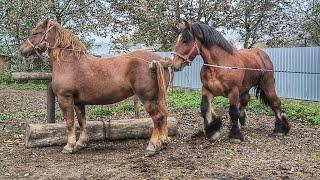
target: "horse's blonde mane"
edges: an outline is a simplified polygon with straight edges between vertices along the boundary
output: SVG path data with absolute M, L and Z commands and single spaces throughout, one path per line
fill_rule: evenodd
M 53 47 L 53 50 L 54 48 L 53 54 L 57 59 L 59 62 L 59 57 L 58 57 L 61 51 L 68 49 L 70 52 L 71 53 L 75 54 L 78 59 L 80 59 L 81 55 L 86 54 L 84 55 L 88 55 L 88 51 L 84 44 L 79 40 L 79 38 L 70 31 L 62 27 L 59 23 L 55 22 L 51 22 L 51 26 L 52 25 L 55 27 L 56 31 L 55 43 Z

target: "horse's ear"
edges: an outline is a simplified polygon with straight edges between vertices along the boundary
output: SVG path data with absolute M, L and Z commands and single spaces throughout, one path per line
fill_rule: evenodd
M 48 24 L 49 22 L 50 24 L 50 18 L 48 18 L 42 23 L 47 26 Z
M 45 22 L 44 20 L 44 24 L 48 23 L 50 19 L 49 18 L 46 18 Z
M 177 24 L 176 26 L 178 30 L 185 29 L 185 25 L 181 23 Z
M 187 30 L 192 33 L 192 30 L 191 25 L 188 21 L 184 20 L 184 25 Z

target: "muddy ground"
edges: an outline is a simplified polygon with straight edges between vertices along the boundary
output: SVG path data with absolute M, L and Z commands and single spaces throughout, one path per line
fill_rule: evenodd
M 240 144 L 231 143 L 227 137 L 229 121 L 225 108 L 218 113 L 224 117 L 223 136 L 215 143 L 205 140 L 201 133 L 202 121 L 198 109 L 184 110 L 170 110 L 170 114 L 180 120 L 179 135 L 171 138 L 171 142 L 167 148 L 159 154 L 153 157 L 144 157 L 148 140 L 133 140 L 93 143 L 87 148 L 76 154 L 68 155 L 61 153 L 62 147 L 53 147 L 26 149 L 23 143 L 25 123 L 44 121 L 44 117 L 36 115 L 45 113 L 46 101 L 46 91 L 16 90 L 5 89 L 0 91 L 0 113 L 26 112 L 35 114 L 34 118 L 22 120 L 5 120 L 0 122 L 0 179 L 16 179 L 20 178 L 31 179 L 320 179 L 320 127 L 305 125 L 292 121 L 292 130 L 288 136 L 275 138 L 267 136 L 272 132 L 274 117 L 249 113 L 247 126 L 243 131 L 247 139 Z M 122 116 L 114 116 L 106 117 L 113 119 L 129 117 L 133 117 L 133 112 Z

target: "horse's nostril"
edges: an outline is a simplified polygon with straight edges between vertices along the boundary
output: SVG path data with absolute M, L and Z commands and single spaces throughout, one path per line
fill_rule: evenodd
M 181 68 L 177 68 L 175 67 L 172 69 L 176 72 L 181 71 Z

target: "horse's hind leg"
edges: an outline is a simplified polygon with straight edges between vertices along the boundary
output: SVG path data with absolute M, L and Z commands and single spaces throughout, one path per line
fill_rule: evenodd
M 154 126 L 152 132 L 151 138 L 147 147 L 148 155 L 153 155 L 155 154 L 165 147 L 168 143 L 168 136 L 167 119 L 168 115 L 167 108 L 164 102 L 159 101 L 155 100 L 150 100 L 152 101 L 142 101 L 143 104 L 146 110 L 152 118 Z
M 274 81 L 273 78 L 265 78 L 263 79 L 268 79 L 261 84 L 262 86 L 262 90 L 260 93 L 260 97 L 266 99 L 266 101 L 270 106 L 274 112 L 275 114 L 276 119 L 275 124 L 274 134 L 282 134 L 286 135 L 289 131 L 290 129 L 290 125 L 287 119 L 283 114 L 282 116 L 281 106 L 281 102 L 279 97 L 277 96 L 274 85 Z
M 230 104 L 229 111 L 229 115 L 231 119 L 232 125 L 229 135 L 229 138 L 233 139 L 236 142 L 243 141 L 244 139 L 244 137 L 240 130 L 239 125 L 239 105 L 239 93 L 238 88 L 234 88 L 229 94 L 228 96 Z
M 77 151 L 83 148 L 87 147 L 89 140 L 86 130 L 86 123 L 85 110 L 85 106 L 83 105 L 75 105 L 75 110 L 78 121 L 80 128 L 80 135 L 78 141 L 76 143 L 75 151 Z
M 246 124 L 246 112 L 245 110 L 247 105 L 250 100 L 250 96 L 249 92 L 246 92 L 240 95 L 240 100 L 239 115 L 239 121 L 241 125 L 241 126 L 245 126 Z
M 217 140 L 219 138 L 220 134 L 220 129 L 222 125 L 221 117 L 216 115 L 213 110 L 211 104 L 213 97 L 213 96 L 208 90 L 203 87 L 202 90 L 201 112 L 201 114 L 204 120 L 204 126 L 205 136 L 209 139 L 213 140 Z

